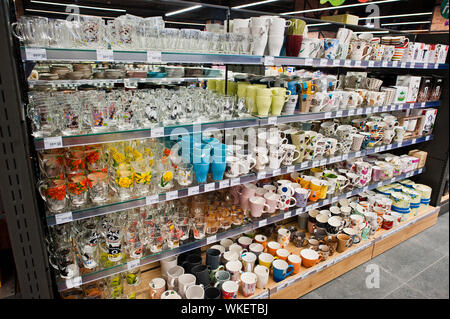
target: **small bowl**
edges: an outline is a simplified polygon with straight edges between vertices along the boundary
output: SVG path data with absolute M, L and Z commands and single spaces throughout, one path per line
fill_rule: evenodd
M 98 71 L 94 73 L 93 76 L 94 79 L 104 79 L 105 77 L 105 72 L 103 71 Z
M 70 72 L 66 74 L 66 78 L 70 79 L 71 80 L 78 80 L 82 78 L 83 76 L 83 72 L 79 71 L 72 71 L 74 72 Z
M 39 79 L 42 80 L 58 80 L 59 78 L 58 74 L 50 73 L 41 73 L 43 74 L 39 74 Z

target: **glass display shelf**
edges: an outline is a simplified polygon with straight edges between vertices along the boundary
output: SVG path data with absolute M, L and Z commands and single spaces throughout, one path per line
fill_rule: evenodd
M 353 158 L 356 158 L 411 145 L 427 141 L 433 138 L 432 134 L 397 143 L 391 144 L 335 156 L 331 157 L 302 162 L 301 164 L 286 166 L 273 170 L 267 170 L 238 177 L 215 182 L 200 184 L 177 190 L 170 190 L 170 198 L 168 198 L 167 193 L 156 194 L 143 197 L 138 197 L 124 201 L 120 201 L 115 197 L 110 199 L 108 203 L 100 206 L 91 204 L 87 207 L 78 209 L 68 209 L 68 211 L 56 214 L 50 214 L 46 217 L 47 225 L 50 226 L 102 215 L 139 207 L 166 201 L 204 193 L 247 183 L 272 177 L 334 163 Z

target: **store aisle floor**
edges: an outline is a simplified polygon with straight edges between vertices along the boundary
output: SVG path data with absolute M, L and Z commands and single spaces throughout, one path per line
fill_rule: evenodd
M 449 298 L 449 212 L 440 216 L 435 225 L 393 248 L 302 297 L 301 299 L 386 299 L 419 299 Z M 374 276 L 379 272 L 379 286 Z M 365 283 L 367 279 L 369 286 Z

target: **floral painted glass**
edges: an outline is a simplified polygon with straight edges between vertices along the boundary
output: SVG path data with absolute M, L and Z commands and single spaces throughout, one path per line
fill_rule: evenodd
M 87 184 L 88 180 L 85 171 L 77 171 L 72 173 L 67 176 L 67 186 L 70 198 L 71 205 L 78 207 L 87 204 L 87 194 L 88 186 Z
M 150 189 L 149 186 L 151 182 L 152 172 L 149 163 L 149 159 L 146 157 L 140 157 L 140 160 L 132 161 L 131 164 L 134 170 L 134 182 L 135 184 L 134 189 L 135 193 L 141 195 L 147 195 Z
M 115 172 L 115 189 L 117 192 L 120 199 L 123 200 L 127 199 L 133 196 L 133 172 L 132 168 L 130 164 L 123 163 L 118 166 Z
M 64 175 L 58 175 L 60 176 L 51 177 L 39 182 L 38 187 L 41 196 L 46 203 L 49 211 L 55 213 L 63 211 L 68 205 L 68 200 L 66 192 L 67 187 L 66 182 Z

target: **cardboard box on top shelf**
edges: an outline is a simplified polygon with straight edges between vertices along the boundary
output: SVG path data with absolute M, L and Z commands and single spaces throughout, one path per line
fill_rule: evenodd
M 347 24 L 358 25 L 359 17 L 354 15 L 346 14 L 341 14 L 343 15 L 324 16 L 321 17 L 321 20 L 324 20 L 338 22 Z

